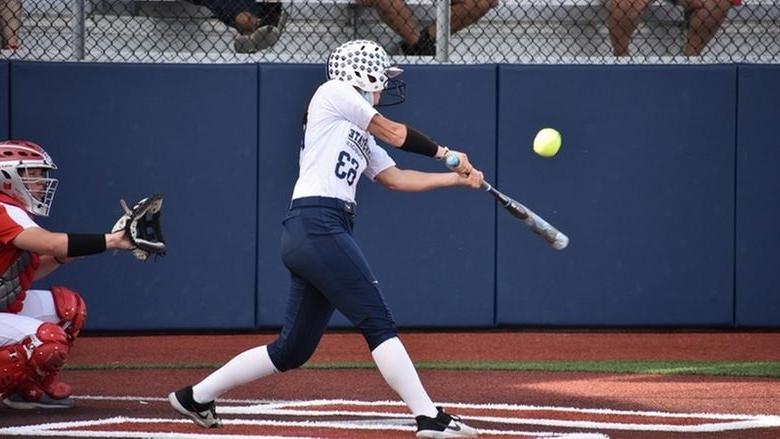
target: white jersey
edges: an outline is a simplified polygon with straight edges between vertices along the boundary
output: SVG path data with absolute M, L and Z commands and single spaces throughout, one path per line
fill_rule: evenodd
M 309 103 L 306 128 L 299 160 L 299 176 L 292 195 L 293 199 L 314 196 L 331 197 L 354 203 L 355 199 L 357 181 L 363 173 L 372 180 L 384 170 L 395 165 L 394 161 L 367 130 L 372 117 L 378 113 L 350 84 L 337 80 L 330 80 L 319 87 Z

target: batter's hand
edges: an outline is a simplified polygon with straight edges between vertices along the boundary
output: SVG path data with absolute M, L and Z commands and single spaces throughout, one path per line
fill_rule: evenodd
M 450 154 L 456 154 L 459 159 L 458 165 L 450 169 L 463 177 L 469 177 L 471 173 L 474 169 L 468 159 L 468 156 L 464 153 L 457 151 L 450 151 L 449 155 Z
M 459 180 L 460 180 L 463 186 L 469 187 L 475 189 L 480 189 L 482 185 L 484 180 L 484 176 L 482 172 L 475 168 L 472 169 L 468 176 L 459 176 Z

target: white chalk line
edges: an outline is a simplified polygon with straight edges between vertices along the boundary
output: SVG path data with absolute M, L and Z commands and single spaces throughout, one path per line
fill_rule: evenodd
M 150 437 L 172 439 L 196 439 L 206 437 L 224 439 L 273 439 L 277 438 L 294 439 L 294 436 L 240 435 L 230 435 L 215 433 L 202 434 L 194 433 L 176 433 L 152 431 L 144 432 L 109 431 L 105 430 L 95 431 L 78 431 L 73 428 L 129 423 L 142 424 L 168 423 L 179 424 L 191 424 L 191 421 L 182 419 L 116 417 L 91 421 L 79 421 L 52 423 L 18 427 L 12 427 L 0 429 L 0 433 L 16 436 L 77 437 L 124 438 L 146 438 Z M 292 427 L 320 429 L 366 430 L 386 431 L 390 430 L 414 432 L 416 428 L 412 425 L 400 425 L 377 421 L 373 423 L 357 424 L 346 422 L 320 421 L 288 421 L 235 419 L 223 421 L 225 425 L 249 426 Z M 525 436 L 537 438 L 566 439 L 608 439 L 608 436 L 597 433 L 577 433 L 535 432 L 481 429 L 480 432 L 485 435 Z
M 468 420 L 510 425 L 531 425 L 577 429 L 673 432 L 718 432 L 762 428 L 780 427 L 780 415 L 751 415 L 704 413 L 674 413 L 666 412 L 521 405 L 517 404 L 492 404 L 442 403 L 445 407 L 482 410 L 571 412 L 580 414 L 621 415 L 731 421 L 727 422 L 705 422 L 687 425 L 643 423 L 631 423 L 487 416 L 468 416 Z M 405 407 L 401 401 L 318 400 L 304 401 L 280 401 L 220 399 L 219 414 L 228 414 L 275 416 L 303 416 L 314 417 L 345 416 L 381 419 L 342 421 L 294 421 L 239 419 L 225 419 L 224 424 L 231 425 L 344 429 L 350 430 L 414 431 L 415 427 L 410 414 L 378 411 L 369 411 L 294 409 L 324 406 Z M 226 439 L 272 439 L 280 436 L 272 436 L 180 433 L 110 431 L 73 431 L 78 428 L 121 423 L 191 423 L 187 420 L 179 419 L 114 417 L 100 420 L 67 422 L 0 428 L 0 434 L 23 436 L 138 438 L 153 436 L 168 439 L 193 439 L 207 437 Z M 537 432 L 479 429 L 485 435 L 512 435 L 551 438 L 584 439 L 601 439 L 609 437 L 600 433 L 583 433 Z M 167 402 L 166 398 L 159 397 L 101 396 L 74 396 L 74 398 L 84 400 L 155 402 Z M 408 420 L 407 426 L 398 420 Z

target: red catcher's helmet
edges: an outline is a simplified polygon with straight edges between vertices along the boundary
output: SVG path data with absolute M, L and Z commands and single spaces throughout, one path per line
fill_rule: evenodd
M 48 216 L 58 183 L 57 179 L 49 177 L 49 171 L 57 168 L 52 159 L 41 146 L 27 140 L 7 140 L 0 142 L 0 191 L 12 197 L 21 203 L 29 213 L 41 216 Z M 40 175 L 30 175 L 30 169 L 40 169 Z

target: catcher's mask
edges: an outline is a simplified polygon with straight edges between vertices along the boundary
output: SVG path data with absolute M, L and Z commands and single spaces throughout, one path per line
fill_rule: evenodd
M 346 82 L 365 92 L 373 92 L 382 91 L 383 97 L 376 106 L 385 106 L 396 105 L 404 102 L 406 98 L 404 81 L 395 78 L 402 73 L 402 69 L 392 64 L 386 51 L 377 43 L 369 40 L 354 40 L 343 44 L 330 53 L 327 64 L 327 78 Z
M 49 177 L 49 171 L 57 169 L 52 159 L 41 146 L 27 140 L 8 140 L 0 142 L 0 191 L 12 197 L 21 203 L 28 212 L 41 216 L 48 216 L 58 184 L 58 179 Z

